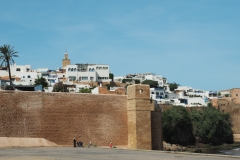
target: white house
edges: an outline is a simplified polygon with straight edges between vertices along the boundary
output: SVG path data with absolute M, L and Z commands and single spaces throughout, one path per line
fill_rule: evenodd
M 208 91 L 197 89 L 193 89 L 192 87 L 186 86 L 179 86 L 176 90 L 175 88 L 175 92 L 179 94 L 179 98 L 178 99 L 174 99 L 173 102 L 174 105 L 180 105 L 188 107 L 197 106 L 207 106 L 209 99 L 216 98 L 217 98 L 217 92 L 215 91 Z
M 58 83 L 59 82 L 59 78 L 57 72 L 54 70 L 50 70 L 47 68 L 40 68 L 36 69 L 37 74 L 38 72 L 38 77 L 42 77 L 45 78 L 48 83 L 49 87 L 54 86 L 54 84 Z
M 12 82 L 16 85 L 33 85 L 35 80 L 36 79 L 38 75 L 37 72 L 31 69 L 31 65 L 18 65 L 14 64 L 10 66 L 11 70 L 11 76 L 16 78 L 17 76 L 19 79 L 17 82 L 16 80 Z M 8 73 L 7 74 L 8 76 Z
M 179 86 L 176 90 L 175 88 L 175 92 L 169 92 L 163 89 L 157 88 L 150 88 L 150 98 L 151 98 L 157 102 L 159 104 L 171 104 L 175 105 L 188 107 L 199 106 L 207 106 L 208 103 L 210 98 L 215 98 L 215 96 L 217 92 L 211 91 L 207 91 L 196 89 L 192 89 L 191 87 L 185 86 Z
M 147 74 L 146 73 L 144 80 L 150 80 L 157 81 L 159 86 L 162 87 L 166 85 L 167 81 L 167 79 L 162 77 L 161 75 L 158 75 L 151 73 Z
M 166 92 L 164 88 L 150 88 L 150 98 L 155 101 L 159 104 L 163 104 L 168 103 L 166 104 L 170 104 L 173 102 L 170 100 L 175 99 L 179 98 L 179 95 L 174 93 L 168 92 Z
M 77 64 L 75 65 L 67 65 L 66 68 L 66 78 L 70 81 L 86 82 L 90 81 L 95 82 L 108 82 L 110 81 L 109 76 L 109 65 L 99 64 Z
M 129 74 L 125 76 L 118 76 L 114 77 L 114 81 L 121 82 L 122 82 L 123 79 L 138 80 L 142 83 L 142 82 L 146 80 L 150 80 L 157 81 L 159 86 L 161 87 L 165 87 L 168 88 L 167 79 L 161 76 L 162 75 L 157 75 L 153 73 L 142 73 L 144 74 L 138 73 L 134 73 L 136 74 Z

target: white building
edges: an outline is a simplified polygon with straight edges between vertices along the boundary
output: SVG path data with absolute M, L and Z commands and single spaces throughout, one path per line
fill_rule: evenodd
M 166 78 L 165 78 L 160 75 L 156 75 L 152 73 L 148 73 L 150 74 L 146 74 L 144 80 L 150 80 L 157 81 L 159 86 L 162 87 L 166 85 L 167 83 L 167 82 Z
M 118 82 L 122 82 L 123 79 L 128 79 L 133 81 L 135 80 L 139 80 L 141 83 L 146 80 L 150 80 L 157 81 L 159 86 L 162 87 L 166 86 L 166 87 L 168 86 L 167 81 L 168 80 L 160 75 L 157 75 L 153 73 L 146 73 L 142 74 L 140 73 L 136 73 L 134 74 L 129 74 L 125 76 L 118 76 L 114 77 L 114 81 Z
M 109 65 L 99 64 L 78 64 L 74 65 L 67 65 L 66 68 L 66 77 L 68 80 L 69 81 L 88 82 L 88 81 L 97 82 L 108 82 L 110 81 L 109 76 Z
M 176 92 L 183 92 L 186 96 L 193 97 L 197 97 L 208 98 L 212 99 L 214 98 L 218 98 L 218 92 L 216 91 L 208 91 L 197 89 L 193 89 L 192 87 L 186 86 L 178 86 L 177 90 L 176 88 L 175 91 Z
M 37 77 L 41 77 L 45 78 L 49 85 L 49 86 L 53 86 L 56 83 L 58 83 L 58 75 L 54 72 L 48 70 L 50 69 L 46 68 L 39 68 L 35 70 L 33 70 L 31 69 L 31 65 L 18 65 L 14 64 L 10 66 L 11 70 L 11 75 L 13 80 L 13 84 L 16 85 L 26 85 L 26 86 L 35 84 L 35 79 L 39 78 Z M 3 77 L 8 77 L 8 70 L 4 69 L 3 69 L 1 70 L 0 71 L 0 76 Z
M 176 90 L 175 88 L 175 93 L 179 94 L 179 98 L 177 99 L 173 99 L 172 101 L 174 105 L 180 105 L 188 107 L 199 106 L 207 106 L 209 99 L 217 98 L 217 92 L 213 91 L 208 91 L 197 89 L 193 89 L 192 87 L 186 86 L 179 86 Z
M 166 92 L 164 88 L 150 88 L 150 98 L 155 101 L 157 102 L 155 103 L 162 104 L 172 104 L 172 101 L 170 100 L 175 99 L 179 98 L 179 95 L 174 93 L 168 92 Z
M 13 80 L 13 84 L 18 85 L 33 85 L 35 80 L 37 77 L 37 72 L 31 69 L 31 65 L 16 65 L 16 63 L 12 65 L 10 65 L 11 72 L 11 76 Z M 1 70 L 0 71 L 0 76 L 3 77 L 9 77 L 8 70 L 3 69 Z M 18 81 L 15 80 L 18 79 Z
M 209 99 L 214 98 L 216 98 L 217 92 L 211 91 L 207 91 L 196 89 L 192 89 L 191 87 L 185 86 L 179 86 L 176 90 L 175 88 L 175 93 L 166 91 L 166 90 L 161 89 L 157 88 L 150 88 L 150 98 L 151 98 L 157 102 L 159 104 L 171 104 L 175 105 L 188 107 L 199 106 L 207 106 Z
M 54 70 L 50 70 L 47 68 L 39 68 L 37 69 L 36 70 L 37 74 L 38 72 L 38 77 L 41 77 L 45 78 L 48 83 L 49 88 L 50 87 L 55 85 L 54 84 L 58 83 L 59 82 L 59 78 L 57 72 Z

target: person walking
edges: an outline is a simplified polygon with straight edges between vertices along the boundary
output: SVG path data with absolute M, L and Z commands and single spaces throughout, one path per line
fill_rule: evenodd
M 73 146 L 76 147 L 77 147 L 77 143 L 76 145 L 77 141 L 74 137 L 73 139 Z
M 92 145 L 92 142 L 90 140 L 88 147 L 89 149 Z
M 113 146 L 112 142 L 110 142 L 109 147 L 112 148 Z

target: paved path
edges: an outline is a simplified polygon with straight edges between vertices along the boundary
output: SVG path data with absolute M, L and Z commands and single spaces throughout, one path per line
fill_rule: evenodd
M 179 153 L 168 153 L 161 151 L 134 150 L 119 149 L 93 148 L 84 148 L 62 147 L 43 147 L 39 148 L 0 148 L 0 160 L 104 160 L 123 160 L 121 159 L 128 160 L 235 160 L 240 159 L 240 157 L 221 156 L 201 154 Z

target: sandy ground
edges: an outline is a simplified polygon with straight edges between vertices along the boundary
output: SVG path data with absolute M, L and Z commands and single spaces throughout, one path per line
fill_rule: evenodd
M 10 137 L 0 137 L 0 147 L 3 148 L 21 147 L 51 147 L 56 146 L 58 145 L 54 143 L 43 138 L 26 138 Z

